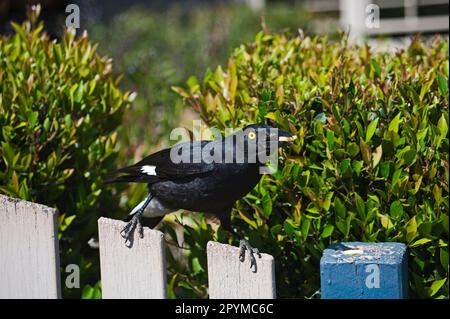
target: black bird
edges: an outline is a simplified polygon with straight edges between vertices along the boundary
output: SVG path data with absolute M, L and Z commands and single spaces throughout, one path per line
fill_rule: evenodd
M 260 170 L 266 163 L 260 159 L 266 160 L 269 155 L 278 149 L 279 142 L 283 146 L 296 138 L 291 133 L 279 130 L 269 126 L 252 124 L 226 138 L 210 141 L 192 141 L 178 144 L 170 148 L 164 149 L 153 154 L 133 165 L 119 169 L 104 183 L 127 182 L 148 183 L 149 195 L 133 209 L 127 219 L 128 223 L 121 232 L 127 246 L 132 246 L 135 228 L 143 238 L 142 224 L 154 228 L 165 215 L 181 209 L 196 212 L 203 212 L 212 214 L 218 217 L 224 229 L 231 232 L 230 218 L 231 210 L 235 202 L 250 192 L 259 181 L 262 175 Z M 242 262 L 245 258 L 245 250 L 248 250 L 252 268 L 256 271 L 256 261 L 254 254 L 260 255 L 256 248 L 252 248 L 246 240 L 240 240 L 240 253 L 239 257 Z

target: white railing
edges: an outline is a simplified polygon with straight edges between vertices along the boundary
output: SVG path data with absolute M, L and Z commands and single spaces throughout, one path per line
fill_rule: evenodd
M 306 9 L 314 13 L 329 12 L 334 12 L 339 13 L 339 24 L 344 31 L 348 31 L 351 38 L 360 39 L 366 36 L 406 34 L 443 32 L 448 34 L 449 26 L 449 12 L 445 11 L 438 15 L 419 15 L 420 8 L 444 5 L 448 6 L 449 0 L 308 0 L 305 5 Z M 379 22 L 376 27 L 367 24 L 367 18 L 371 11 L 371 5 L 375 5 L 380 11 L 384 9 L 394 9 L 398 8 L 401 13 L 398 17 L 385 17 L 384 13 L 379 11 Z

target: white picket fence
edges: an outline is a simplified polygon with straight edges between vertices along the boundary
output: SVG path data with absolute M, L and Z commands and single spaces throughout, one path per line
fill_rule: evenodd
M 449 16 L 448 12 L 443 12 L 439 15 L 419 15 L 419 9 L 422 7 L 429 7 L 448 4 L 448 0 L 350 0 L 340 0 L 339 3 L 341 27 L 350 32 L 349 36 L 356 39 L 366 36 L 383 35 L 412 34 L 428 32 L 437 33 L 448 33 L 449 27 Z M 379 22 L 376 27 L 371 27 L 367 25 L 367 18 L 372 9 L 369 5 L 374 5 L 380 9 L 402 9 L 403 15 L 398 17 L 386 18 L 379 12 Z
M 61 298 L 61 289 L 57 218 L 57 212 L 52 208 L 0 195 L 0 299 L 11 298 Z M 164 234 L 156 230 L 144 228 L 144 239 L 137 236 L 131 248 L 126 247 L 119 233 L 125 222 L 101 217 L 98 221 L 99 233 L 99 246 L 103 298 L 166 298 L 166 285 L 167 281 Z M 209 292 L 210 298 L 276 298 L 274 260 L 272 256 L 265 254 L 257 260 L 258 270 L 254 274 L 250 269 L 250 262 L 247 257 L 243 263 L 239 261 L 239 248 L 215 242 L 209 242 L 204 251 L 207 255 Z

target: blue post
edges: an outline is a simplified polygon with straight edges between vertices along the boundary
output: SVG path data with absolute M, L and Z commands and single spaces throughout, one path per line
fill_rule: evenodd
M 380 243 L 344 242 L 343 243 L 331 245 L 324 251 L 320 262 L 321 280 L 321 296 L 325 299 L 402 299 L 408 297 L 408 280 L 407 249 L 405 244 L 392 242 Z

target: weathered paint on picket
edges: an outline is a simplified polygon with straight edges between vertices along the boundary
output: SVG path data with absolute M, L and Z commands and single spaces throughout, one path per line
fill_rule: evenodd
M 41 298 L 60 298 L 60 278 L 59 249 L 57 233 L 58 228 L 55 209 L 42 205 L 0 195 L 0 298 L 18 298 L 22 299 Z
M 166 270 L 165 243 L 163 233 L 144 227 L 144 237 L 140 238 L 135 232 L 135 239 L 131 248 L 126 246 L 124 240 L 120 235 L 120 231 L 126 224 L 125 222 L 104 218 L 100 218 L 98 222 L 99 230 L 99 242 L 102 288 L 102 297 L 106 299 L 111 299 L 122 298 L 126 299 L 133 298 L 151 299 L 160 298 L 166 298 Z
M 250 261 L 247 253 L 244 262 L 239 261 L 239 248 L 228 245 L 210 241 L 207 246 L 208 275 L 209 287 L 209 295 L 211 299 L 234 299 L 246 298 L 253 299 L 273 299 L 276 297 L 275 280 L 275 271 L 274 258 L 270 255 L 262 253 L 260 258 L 256 257 L 257 270 L 254 274 L 250 268 Z

